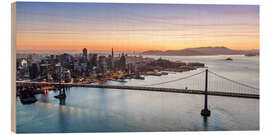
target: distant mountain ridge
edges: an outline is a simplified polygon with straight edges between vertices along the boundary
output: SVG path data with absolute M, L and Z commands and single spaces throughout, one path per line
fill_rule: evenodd
M 257 55 L 259 54 L 259 50 L 234 50 L 224 47 L 199 47 L 197 48 L 188 48 L 180 50 L 173 50 L 161 51 L 151 50 L 142 52 L 143 55 L 159 55 L 176 56 L 192 56 L 209 55 L 236 55 L 253 54 Z

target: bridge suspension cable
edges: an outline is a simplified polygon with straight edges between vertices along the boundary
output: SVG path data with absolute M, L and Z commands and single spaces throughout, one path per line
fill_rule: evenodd
M 223 79 L 231 82 L 245 87 L 252 89 L 259 90 L 259 88 L 256 88 L 252 86 L 239 82 L 225 77 L 214 72 L 210 71 L 208 71 L 209 73 L 214 74 L 214 75 Z
M 212 71 L 208 71 L 211 76 L 210 76 L 208 81 L 209 85 L 209 91 L 210 91 L 231 92 L 251 94 L 259 94 L 259 88 L 254 87 L 243 83 L 238 81 L 233 80 L 218 74 Z M 183 87 L 183 89 L 202 90 L 204 90 L 205 82 L 205 77 L 203 76 L 197 76 L 200 74 L 205 73 L 205 71 L 202 71 L 197 73 L 179 78 L 173 80 L 169 80 L 164 82 L 160 82 L 156 83 L 143 85 L 144 86 L 152 86 L 159 85 L 176 82 L 181 82 L 180 86 L 177 87 Z M 191 77 L 193 77 L 196 76 L 195 78 L 191 79 Z
M 206 71 L 201 71 L 201 72 L 187 76 L 180 78 L 176 79 L 163 82 L 151 84 L 145 85 L 142 86 L 152 86 L 164 84 L 178 81 L 182 80 L 187 79 L 200 74 L 205 72 Z

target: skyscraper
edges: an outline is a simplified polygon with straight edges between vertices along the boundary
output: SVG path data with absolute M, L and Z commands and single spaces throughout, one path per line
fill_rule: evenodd
M 81 51 L 83 51 L 83 59 L 86 60 L 87 60 L 87 49 L 85 48 Z
M 112 47 L 112 59 L 114 56 L 114 51 Z
M 123 52 L 120 58 L 120 65 L 119 65 L 121 70 L 125 70 L 126 66 L 126 59 L 124 54 Z
M 114 69 L 114 51 L 112 47 L 111 61 L 110 60 L 111 69 Z

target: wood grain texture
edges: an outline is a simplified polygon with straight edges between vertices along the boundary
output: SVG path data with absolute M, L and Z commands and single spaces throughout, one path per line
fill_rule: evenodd
M 16 3 L 12 3 L 11 6 L 11 69 L 12 67 L 11 72 L 11 130 L 12 132 L 16 132 L 16 98 L 16 64 Z

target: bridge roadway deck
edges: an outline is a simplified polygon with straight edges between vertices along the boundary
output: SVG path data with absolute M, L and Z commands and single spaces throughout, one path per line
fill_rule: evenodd
M 16 82 L 16 85 L 19 86 L 27 86 L 40 87 L 47 86 L 73 87 L 81 87 L 100 88 L 106 88 L 117 89 L 136 90 L 150 91 L 167 92 L 181 93 L 192 94 L 204 94 L 204 91 L 202 90 L 180 89 L 172 88 L 150 87 L 138 86 L 127 86 L 109 85 L 103 85 L 87 84 L 69 83 L 60 83 L 42 82 Z M 208 91 L 208 95 L 221 96 L 236 97 L 247 98 L 251 98 L 258 99 L 261 97 L 257 94 L 241 93 L 228 92 L 214 91 Z

